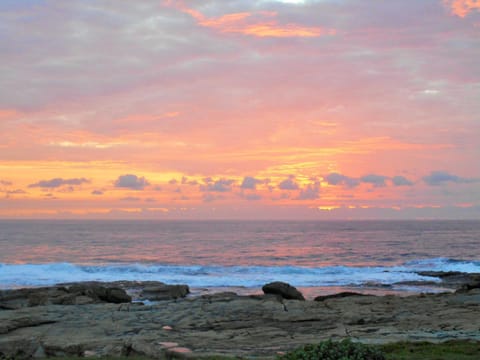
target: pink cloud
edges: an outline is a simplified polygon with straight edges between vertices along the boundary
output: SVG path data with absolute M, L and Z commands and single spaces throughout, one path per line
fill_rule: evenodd
M 19 117 L 20 114 L 14 109 L 1 109 L 0 107 L 0 120 L 2 121 L 6 121 L 14 119 Z
M 122 174 L 142 174 L 152 183 L 143 187 L 146 195 L 173 209 L 181 204 L 206 210 L 203 200 L 234 207 L 256 199 L 258 206 L 290 206 L 289 215 L 299 203 L 320 208 L 375 206 L 467 203 L 478 194 L 474 183 L 445 181 L 441 184 L 452 192 L 443 194 L 420 179 L 437 168 L 467 179 L 480 177 L 478 164 L 479 114 L 478 89 L 480 70 L 478 63 L 478 0 L 460 1 L 359 2 L 311 1 L 294 5 L 271 1 L 173 0 L 161 3 L 139 0 L 134 4 L 103 2 L 93 9 L 78 2 L 65 2 L 60 8 L 48 3 L 39 8 L 25 5 L 0 14 L 1 23 L 8 31 L 1 58 L 10 76 L 0 77 L 0 168 L 20 190 L 40 179 L 76 179 L 88 175 L 92 182 L 74 194 L 56 193 L 61 199 L 44 205 L 46 211 L 59 207 L 62 201 L 72 201 L 71 209 L 82 209 L 84 200 L 92 200 L 89 209 L 97 211 L 126 207 L 117 198 L 131 196 L 129 187 L 114 188 L 112 181 Z M 24 196 L 12 197 L 9 209 L 24 201 L 25 209 L 36 209 L 46 193 L 34 187 Z M 20 23 L 15 13 L 21 10 L 31 21 Z M 206 176 L 215 179 L 208 183 L 201 182 Z M 181 179 L 175 184 L 167 183 L 172 178 Z M 94 196 L 100 188 L 105 196 Z
M 470 12 L 474 11 L 475 9 L 480 10 L 480 0 L 444 0 L 445 4 L 450 7 L 453 14 L 463 18 L 467 16 Z
M 277 20 L 277 13 L 268 11 L 232 13 L 217 17 L 208 18 L 204 14 L 185 5 L 183 1 L 179 0 L 167 0 L 165 4 L 176 8 L 183 12 L 188 14 L 194 18 L 197 22 L 201 26 L 215 29 L 223 33 L 236 33 L 258 37 L 275 37 L 279 38 L 302 37 L 317 37 L 327 35 L 336 35 L 335 29 L 329 29 L 321 27 L 307 27 L 292 23 L 283 24 L 279 24 Z

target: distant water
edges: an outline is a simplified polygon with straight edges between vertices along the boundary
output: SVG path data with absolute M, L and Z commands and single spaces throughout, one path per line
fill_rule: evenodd
M 402 281 L 433 280 L 414 273 L 422 270 L 480 272 L 480 221 L 332 221 L 326 222 L 304 221 L 44 221 L 5 221 L 0 221 L 0 288 L 49 285 L 62 282 L 99 280 L 103 281 L 126 280 L 156 280 L 174 284 L 185 283 L 194 288 L 208 288 L 223 289 L 240 288 L 248 292 L 256 292 L 265 283 L 276 280 L 288 282 L 300 288 L 356 288 L 360 289 L 389 287 L 396 291 L 417 291 L 410 287 L 394 284 Z

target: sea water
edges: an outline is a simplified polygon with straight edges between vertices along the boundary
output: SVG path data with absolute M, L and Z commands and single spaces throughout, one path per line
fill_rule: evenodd
M 417 288 L 400 284 L 407 281 L 438 281 L 438 279 L 418 275 L 419 271 L 445 271 L 480 272 L 480 221 L 79 221 L 51 221 L 1 220 L 0 225 L 0 289 L 50 285 L 58 283 L 80 281 L 153 280 L 174 284 L 187 284 L 194 289 L 236 290 L 245 293 L 256 293 L 266 282 L 283 281 L 303 289 L 320 289 L 324 292 L 352 289 L 376 291 L 425 291 L 424 287 Z

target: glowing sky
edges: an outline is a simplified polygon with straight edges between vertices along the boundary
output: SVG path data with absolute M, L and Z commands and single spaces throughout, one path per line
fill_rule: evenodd
M 282 218 L 307 219 L 354 218 L 480 218 L 480 0 L 306 0 L 302 1 L 234 0 L 160 0 L 156 1 L 78 0 L 1 0 L 0 11 L 0 217 L 55 218 Z

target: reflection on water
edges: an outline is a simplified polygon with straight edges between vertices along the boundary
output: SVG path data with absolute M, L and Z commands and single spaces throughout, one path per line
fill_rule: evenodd
M 286 281 L 303 287 L 307 298 L 350 288 L 355 292 L 399 293 L 405 294 L 422 292 L 423 288 L 399 287 L 398 282 L 423 280 L 415 271 L 424 270 L 478 272 L 480 267 L 480 221 L 375 221 L 337 222 L 201 221 L 0 221 L 0 287 L 31 286 L 47 285 L 57 282 L 97 280 L 105 281 L 124 280 L 153 280 L 174 283 L 188 283 L 197 293 L 208 284 L 208 292 L 217 287 L 221 289 L 237 287 L 236 293 L 247 294 L 258 292 L 261 285 L 271 281 Z M 15 265 L 11 264 L 45 264 L 41 265 Z
M 444 257 L 471 260 L 479 259 L 480 221 L 400 221 L 330 222 L 298 222 L 184 221 L 0 221 L 0 263 L 34 263 L 67 262 L 88 264 L 117 262 L 126 263 L 151 263 L 193 265 L 251 265 L 284 266 L 289 265 L 315 267 L 339 265 L 357 266 L 396 265 L 412 259 Z

